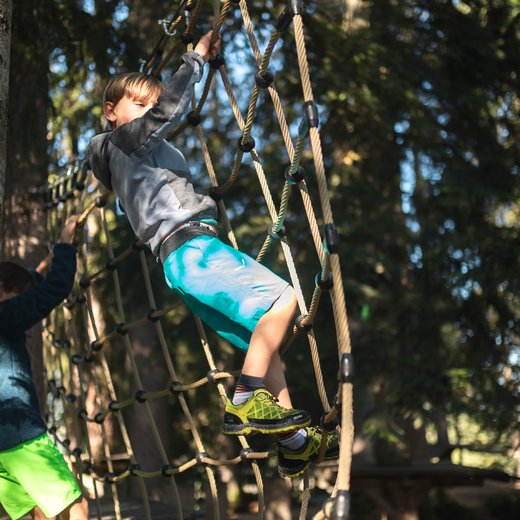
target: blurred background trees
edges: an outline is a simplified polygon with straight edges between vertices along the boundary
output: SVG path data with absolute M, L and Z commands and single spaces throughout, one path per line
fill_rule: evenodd
M 516 1 L 391 1 L 316 0 L 302 2 L 314 94 L 320 110 L 320 129 L 335 219 L 341 239 L 341 257 L 356 367 L 354 392 L 356 424 L 355 460 L 390 466 L 444 460 L 483 467 L 498 467 L 519 475 L 519 424 L 520 165 L 519 75 L 520 4 Z M 178 5 L 158 0 L 27 0 L 13 5 L 12 39 L 3 256 L 17 256 L 33 264 L 47 239 L 37 190 L 51 173 L 83 155 L 89 138 L 102 128 L 100 101 L 105 82 L 113 73 L 139 69 L 139 59 L 147 58 L 163 31 L 157 20 L 167 18 Z M 252 166 L 245 160 L 238 183 L 227 195 L 226 204 L 241 247 L 254 256 L 261 244 L 269 219 L 256 184 L 251 182 Z M 218 79 L 213 94 L 205 107 L 203 124 L 220 179 L 226 179 L 232 164 L 238 130 Z M 238 10 L 224 25 L 222 48 L 236 92 L 244 113 L 254 81 L 254 68 Z M 273 193 L 280 193 L 287 160 L 268 96 L 261 97 L 253 131 Z M 292 34 L 284 34 L 271 64 L 289 122 L 297 125 L 302 115 L 302 95 Z M 311 359 L 303 338 L 299 338 L 287 353 L 288 377 L 297 404 L 306 402 L 317 419 L 322 412 L 314 385 Z M 310 241 L 299 198 L 294 195 L 286 224 L 306 298 L 310 297 L 318 264 L 307 253 Z M 324 300 L 315 327 L 330 398 L 336 390 L 337 353 L 329 304 Z M 200 377 L 196 332 L 187 317 L 168 326 L 173 350 L 189 376 Z M 262 48 L 283 6 L 277 1 L 248 1 Z M 201 153 L 190 129 L 178 145 L 185 150 L 198 182 L 207 187 Z M 118 248 L 125 247 L 132 235 L 124 219 L 111 209 Z M 217 439 L 220 417 L 205 409 L 204 392 L 193 398 Z M 240 366 L 239 355 L 220 341 L 220 363 L 233 368 Z M 212 27 L 212 5 L 208 2 L 197 26 L 196 38 Z M 189 450 L 173 415 L 168 419 L 174 445 Z M 310 193 L 316 193 L 311 156 L 303 158 Z M 266 262 L 283 274 L 285 269 L 275 249 Z M 164 285 L 158 268 L 154 271 L 154 286 L 159 292 Z M 127 291 L 130 308 L 139 290 Z M 113 304 L 108 294 L 104 302 L 108 315 Z M 391 494 L 385 498 L 396 505 L 400 498 Z M 163 74 L 166 80 L 176 62 Z M 163 302 L 172 296 L 163 291 Z

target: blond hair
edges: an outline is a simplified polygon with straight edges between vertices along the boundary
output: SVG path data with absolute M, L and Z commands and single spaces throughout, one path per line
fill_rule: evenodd
M 163 86 L 158 78 L 154 76 L 144 73 L 135 72 L 131 73 L 126 73 L 117 75 L 110 79 L 104 90 L 103 99 L 103 103 L 110 102 L 115 106 L 125 96 L 133 100 L 137 100 L 146 103 L 153 99 L 157 99 L 163 90 Z

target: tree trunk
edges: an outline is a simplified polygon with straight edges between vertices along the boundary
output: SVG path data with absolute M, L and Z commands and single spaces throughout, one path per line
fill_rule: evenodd
M 6 147 L 7 125 L 9 78 L 11 27 L 11 0 L 0 0 L 0 242 L 3 235 L 3 205 L 5 185 L 6 169 Z

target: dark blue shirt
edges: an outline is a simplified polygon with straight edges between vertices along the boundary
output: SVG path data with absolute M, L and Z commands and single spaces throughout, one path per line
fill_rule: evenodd
M 45 317 L 71 292 L 76 268 L 75 246 L 60 243 L 54 246 L 52 262 L 46 278 L 40 280 L 33 288 L 4 301 L 0 301 L 0 452 L 42 435 L 47 429 L 41 416 L 35 388 L 32 379 L 29 354 L 26 349 L 26 331 Z

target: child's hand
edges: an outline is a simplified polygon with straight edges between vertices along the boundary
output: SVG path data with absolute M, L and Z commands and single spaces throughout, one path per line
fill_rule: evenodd
M 210 44 L 213 31 L 208 31 L 205 35 L 201 37 L 194 50 L 196 52 L 202 56 L 206 63 L 209 59 L 214 59 L 218 52 L 219 52 L 221 40 L 221 35 L 219 34 L 217 39 L 210 49 Z
M 75 242 L 75 238 L 79 217 L 78 215 L 71 215 L 66 221 L 63 227 L 61 234 L 60 241 L 64 243 L 68 243 L 71 244 Z

